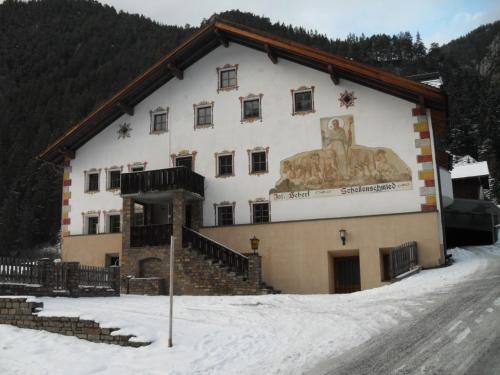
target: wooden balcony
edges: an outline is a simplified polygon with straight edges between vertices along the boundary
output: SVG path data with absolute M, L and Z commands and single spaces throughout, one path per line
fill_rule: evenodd
M 165 169 L 127 173 L 121 175 L 121 196 L 138 195 L 156 193 L 160 193 L 182 189 L 204 198 L 204 177 L 196 173 L 185 167 L 176 167 Z
M 149 225 L 132 226 L 130 233 L 130 246 L 134 247 L 161 246 L 170 244 L 170 237 L 173 232 L 173 228 L 172 224 L 155 224 Z

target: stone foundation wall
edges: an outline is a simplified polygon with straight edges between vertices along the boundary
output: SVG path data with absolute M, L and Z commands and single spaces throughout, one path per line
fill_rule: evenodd
M 123 286 L 122 293 L 136 294 L 153 295 L 160 295 L 165 294 L 165 279 L 161 278 L 131 278 L 126 280 Z
M 247 255 L 249 259 L 249 277 L 244 277 L 228 270 L 224 267 L 207 259 L 195 250 L 184 248 L 175 251 L 175 267 L 174 294 L 179 295 L 250 295 L 274 293 L 272 289 L 265 286 L 261 281 L 261 256 L 251 254 Z M 149 248 L 123 249 L 122 271 L 127 273 L 122 275 L 122 284 L 121 289 L 122 293 L 139 294 L 155 295 L 168 293 L 169 287 L 169 248 Z M 140 265 L 143 260 L 153 257 L 159 259 L 157 275 L 153 278 L 140 278 Z M 134 276 L 128 279 L 127 276 Z
M 28 302 L 26 298 L 18 297 L 20 298 L 0 298 L 0 324 L 8 324 L 22 328 L 41 330 L 68 336 L 72 336 L 92 342 L 112 344 L 124 346 L 137 347 L 149 345 L 149 342 L 141 342 L 129 341 L 129 339 L 136 336 L 128 335 L 112 335 L 112 332 L 119 330 L 119 328 L 102 328 L 97 322 L 90 320 L 81 320 L 80 318 L 66 317 L 41 317 L 35 314 L 43 308 L 43 303 L 39 302 Z

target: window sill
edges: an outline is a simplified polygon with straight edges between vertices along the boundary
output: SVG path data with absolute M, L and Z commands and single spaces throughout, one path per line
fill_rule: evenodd
M 89 194 L 92 195 L 100 192 L 100 190 L 93 190 L 91 191 L 85 191 L 85 194 Z
M 239 86 L 232 86 L 228 87 L 218 88 L 217 92 L 219 93 L 221 92 L 225 92 L 229 91 L 238 90 L 239 88 Z
M 315 112 L 314 108 L 313 110 L 303 111 L 294 112 L 293 111 L 292 116 L 298 115 L 301 116 L 313 113 L 315 113 Z
M 150 131 L 150 135 L 158 135 L 163 134 L 168 132 L 168 130 L 166 129 L 164 130 L 160 130 Z
M 266 174 L 270 173 L 267 171 L 261 171 L 257 172 L 250 172 L 249 175 L 255 175 L 257 176 Z
M 258 121 L 262 122 L 262 117 L 252 117 L 250 118 L 245 118 L 241 119 L 240 123 L 249 123 L 258 122 Z
M 217 175 L 214 177 L 219 178 L 226 178 L 235 177 L 235 174 L 226 174 L 224 175 Z
M 116 192 L 120 192 L 121 190 L 121 188 L 119 187 L 115 188 L 110 188 L 106 189 L 106 191 L 115 193 Z
M 195 129 L 196 129 L 213 128 L 214 126 L 213 122 L 212 124 L 200 124 L 202 125 L 197 124 L 195 125 Z

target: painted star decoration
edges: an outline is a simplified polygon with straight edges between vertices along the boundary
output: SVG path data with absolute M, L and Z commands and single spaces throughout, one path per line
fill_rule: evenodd
M 354 102 L 357 98 L 354 96 L 354 92 L 353 91 L 349 92 L 346 89 L 344 92 L 340 94 L 340 98 L 338 99 L 340 103 L 340 107 L 344 106 L 347 108 L 351 107 L 349 106 L 354 106 Z
M 124 138 L 122 139 L 124 139 L 131 136 L 130 134 L 132 129 L 130 125 L 131 124 L 125 123 L 121 124 L 119 124 L 119 128 L 117 132 L 118 134 L 118 139 Z

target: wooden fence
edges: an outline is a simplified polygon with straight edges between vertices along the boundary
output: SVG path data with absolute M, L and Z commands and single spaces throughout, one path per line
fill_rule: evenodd
M 0 282 L 27 284 L 40 284 L 40 278 L 39 269 L 36 261 L 33 261 L 25 259 L 2 257 L 0 257 Z
M 80 286 L 105 287 L 111 287 L 112 280 L 113 276 L 113 270 L 110 268 L 106 268 L 90 266 L 84 266 L 80 265 L 79 271 L 80 275 Z
M 119 267 L 111 267 L 107 268 L 81 265 L 77 262 L 57 262 L 47 259 L 41 259 L 37 261 L 15 258 L 0 257 L 0 294 L 24 294 L 51 295 L 66 291 L 70 296 L 89 295 L 119 295 L 120 288 Z

